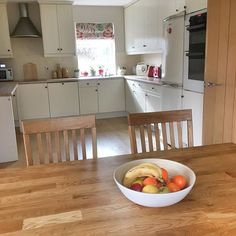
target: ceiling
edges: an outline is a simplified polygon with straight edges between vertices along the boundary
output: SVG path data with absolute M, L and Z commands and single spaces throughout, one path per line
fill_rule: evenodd
M 135 1 L 136 0 L 74 0 L 75 4 L 78 5 L 88 5 L 105 6 L 126 6 Z
M 18 2 L 16 3 L 23 2 L 59 2 L 74 2 L 75 5 L 82 5 L 99 6 L 126 6 L 138 0 L 0 0 L 0 2 L 4 1 L 11 2 Z

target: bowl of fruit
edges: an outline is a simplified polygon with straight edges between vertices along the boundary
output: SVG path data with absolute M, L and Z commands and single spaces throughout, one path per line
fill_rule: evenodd
M 126 163 L 120 166 L 114 171 L 113 176 L 115 182 L 120 190 L 126 198 L 139 205 L 150 207 L 163 207 L 172 205 L 177 203 L 186 197 L 194 186 L 196 180 L 196 176 L 194 172 L 187 166 L 177 162 L 169 160 L 161 159 L 140 159 L 142 160 L 137 160 Z

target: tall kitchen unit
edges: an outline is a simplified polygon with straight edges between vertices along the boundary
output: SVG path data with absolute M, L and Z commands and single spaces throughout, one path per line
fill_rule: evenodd
M 204 86 L 205 52 L 206 31 L 207 17 L 207 13 L 205 8 L 203 10 L 191 13 L 186 15 L 185 20 L 185 36 L 184 59 L 184 65 L 183 98 L 183 109 L 192 109 L 193 119 L 194 145 L 198 146 L 202 145 L 202 138 L 203 116 L 203 100 Z
M 162 63 L 162 80 L 163 84 L 162 89 L 162 111 L 174 110 L 178 110 L 182 109 L 183 103 L 182 105 L 183 82 L 183 62 L 184 40 L 184 18 L 185 12 L 181 12 L 181 13 L 174 15 L 164 19 L 163 24 L 163 30 L 164 46 L 165 44 Z M 178 143 L 177 138 L 175 141 L 177 145 Z

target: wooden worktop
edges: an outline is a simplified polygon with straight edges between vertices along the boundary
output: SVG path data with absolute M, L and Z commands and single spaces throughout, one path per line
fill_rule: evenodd
M 55 164 L 17 169 L 0 169 L 0 234 L 13 232 L 5 235 L 58 235 L 156 235 L 236 235 L 236 144 L 225 144 L 178 150 L 174 150 L 135 155 L 127 155 L 103 158 L 96 160 L 88 160 L 73 162 L 66 164 Z M 149 208 L 136 205 L 125 198 L 118 189 L 113 180 L 112 176 L 114 169 L 123 163 L 133 160 L 135 158 L 141 158 L 150 157 L 170 159 L 186 164 L 196 172 L 197 180 L 193 189 L 185 199 L 177 204 L 163 208 Z

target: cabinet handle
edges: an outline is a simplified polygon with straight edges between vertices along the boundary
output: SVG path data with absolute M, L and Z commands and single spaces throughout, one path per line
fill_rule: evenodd
M 8 101 L 11 101 L 10 97 L 9 99 L 8 97 Z
M 147 47 L 147 45 L 143 45 L 143 47 Z
M 61 84 L 64 85 L 64 82 Z
M 184 95 L 181 95 L 181 98 L 184 98 Z
M 97 83 L 97 85 L 100 85 L 100 83 Z
M 152 87 L 152 91 L 154 88 L 155 87 Z
M 46 85 L 45 88 L 48 88 Z
M 12 50 L 9 49 L 6 51 L 10 52 Z
M 98 92 L 98 89 L 95 89 L 96 92 Z
M 89 83 L 86 83 L 86 85 L 89 85 Z
M 146 97 L 149 95 L 145 94 Z
M 14 93 L 13 97 L 17 96 L 15 95 Z
M 180 10 L 176 9 L 176 13 L 177 12 Z
M 60 52 L 61 51 L 64 49 L 60 48 Z
M 58 51 L 60 51 L 60 48 L 57 48 Z

